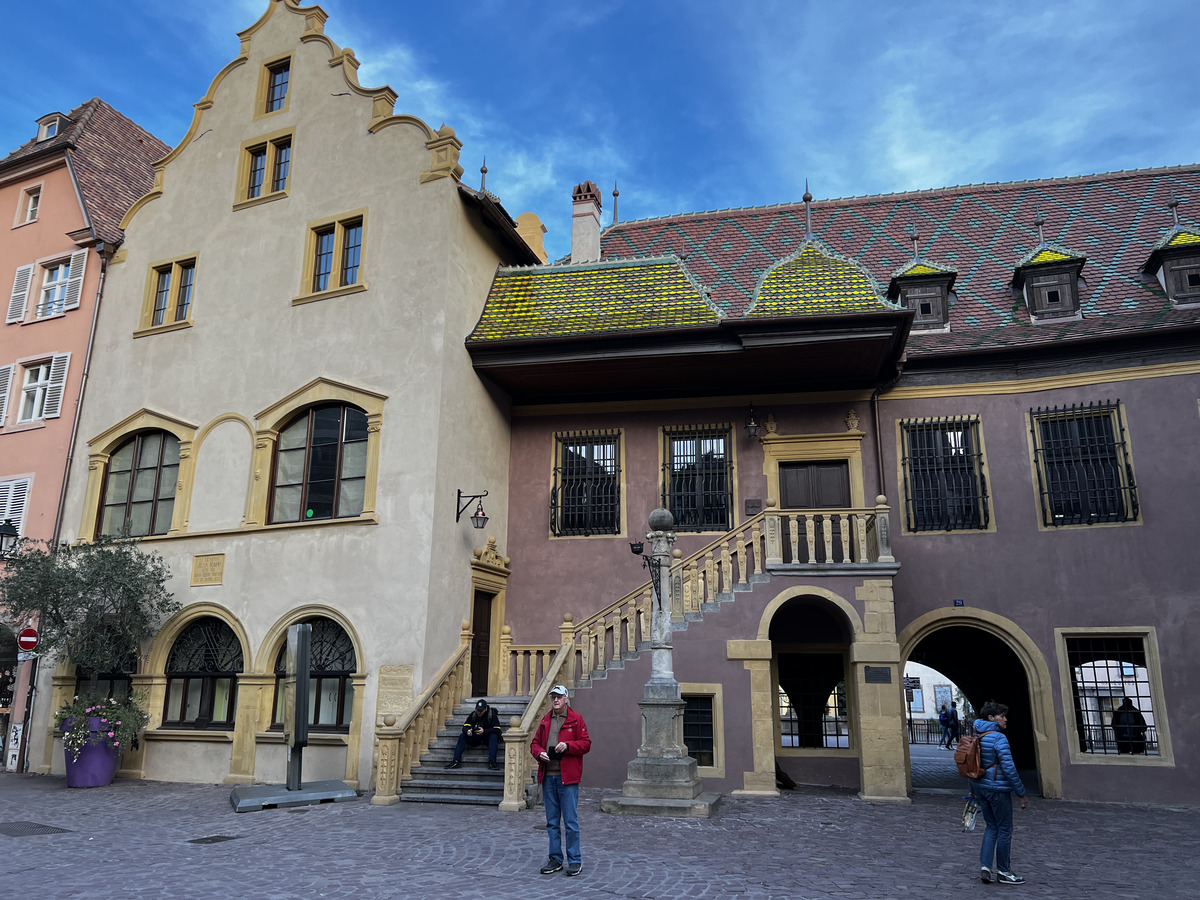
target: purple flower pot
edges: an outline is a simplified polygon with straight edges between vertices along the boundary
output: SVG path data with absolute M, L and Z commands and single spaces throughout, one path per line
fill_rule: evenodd
M 99 787 L 110 785 L 116 775 L 120 754 L 120 748 L 109 746 L 106 740 L 101 739 L 82 748 L 77 759 L 72 752 L 64 747 L 67 783 L 68 787 L 77 788 Z M 88 723 L 94 741 L 100 729 L 99 718 L 93 716 Z M 70 728 L 71 720 L 64 720 L 62 727 L 64 732 Z

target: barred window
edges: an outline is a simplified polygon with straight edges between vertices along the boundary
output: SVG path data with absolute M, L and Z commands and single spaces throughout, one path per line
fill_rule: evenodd
M 683 723 L 683 731 L 684 743 L 688 749 L 688 754 L 697 761 L 698 766 L 711 767 L 715 765 L 715 745 L 713 699 L 712 695 L 683 695 L 685 705 Z
M 1030 410 L 1042 519 L 1045 526 L 1057 526 L 1131 521 L 1137 519 L 1139 512 L 1137 492 L 1127 448 L 1119 401 Z
M 355 651 L 350 637 L 338 623 L 326 617 L 317 617 L 306 620 L 311 626 L 309 697 L 310 729 L 348 733 L 351 722 L 354 695 L 352 677 L 357 667 Z M 273 727 L 282 727 L 284 716 L 287 642 L 280 647 L 275 664 L 276 688 Z
M 662 504 L 674 514 L 677 531 L 728 531 L 731 527 L 732 490 L 731 429 L 729 424 L 700 427 L 670 427 L 662 429 L 664 438 Z
M 907 529 L 914 532 L 986 529 L 989 523 L 988 492 L 980 441 L 980 421 L 978 416 L 902 419 L 902 459 Z
M 1144 636 L 1087 635 L 1064 637 L 1068 663 L 1071 674 L 1077 741 L 1081 753 L 1108 754 L 1159 755 L 1159 745 L 1155 723 L 1155 707 L 1151 692 Z
M 619 534 L 620 527 L 620 431 L 590 431 L 582 432 L 556 433 L 554 481 L 550 501 L 551 532 L 557 536 L 585 536 L 599 534 Z
M 168 658 L 166 670 L 167 681 L 163 725 L 167 727 L 187 727 L 232 730 L 235 721 L 237 677 L 244 669 L 241 643 L 227 623 L 207 615 L 188 625 L 175 640 Z

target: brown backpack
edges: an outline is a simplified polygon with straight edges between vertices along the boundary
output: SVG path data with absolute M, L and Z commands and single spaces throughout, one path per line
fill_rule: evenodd
M 954 753 L 954 760 L 959 773 L 966 778 L 973 779 L 981 778 L 985 773 L 981 760 L 981 752 L 980 743 L 983 735 L 992 732 L 985 732 L 981 734 L 964 734 L 960 739 Z M 999 758 L 992 768 L 994 770 L 999 764 Z

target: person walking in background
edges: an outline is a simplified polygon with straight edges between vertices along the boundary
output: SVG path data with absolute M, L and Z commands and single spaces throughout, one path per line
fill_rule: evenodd
M 949 733 L 949 714 L 946 704 L 942 704 L 938 719 L 941 732 L 940 742 L 939 746 L 944 749 L 949 749 L 948 735 Z
M 971 793 L 980 805 L 986 825 L 980 853 L 981 881 L 985 883 L 1023 884 L 1025 879 L 1013 873 L 1011 867 L 1011 844 L 1013 828 L 1012 792 L 1019 796 L 1021 809 L 1026 810 L 1028 803 L 1025 788 L 1016 769 L 1007 737 L 1003 733 L 1007 726 L 1008 706 L 989 699 L 980 710 L 980 717 L 974 721 L 974 729 L 981 735 L 979 746 L 983 777 L 969 781 Z
M 1134 705 L 1131 697 L 1124 697 L 1121 706 L 1113 712 L 1110 723 L 1116 740 L 1118 754 L 1144 754 L 1146 750 L 1146 736 L 1147 725 L 1144 717 Z
M 951 702 L 948 717 L 948 722 L 949 738 L 947 743 L 948 749 L 954 750 L 960 735 L 960 721 L 955 701 Z
M 544 876 L 564 869 L 563 840 L 562 831 L 565 831 L 566 855 L 566 876 L 578 876 L 582 870 L 581 850 L 578 817 L 578 797 L 583 765 L 582 757 L 590 751 L 591 741 L 584 719 L 570 707 L 567 687 L 555 684 L 550 693 L 552 708 L 541 720 L 531 744 L 531 753 L 538 761 L 538 781 L 542 786 L 549 843 L 548 860 L 539 870 Z

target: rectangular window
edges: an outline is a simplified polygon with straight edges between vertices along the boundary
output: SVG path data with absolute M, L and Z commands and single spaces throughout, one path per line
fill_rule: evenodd
M 615 431 L 555 433 L 555 467 L 550 503 L 551 532 L 557 536 L 584 536 L 620 533 L 620 431 Z
M 980 440 L 980 420 L 978 416 L 906 419 L 901 421 L 903 482 L 904 486 L 907 530 L 914 532 L 986 529 L 989 523 L 987 483 Z
M 39 212 L 41 188 L 34 188 L 24 193 L 23 197 L 24 203 L 24 207 L 22 219 L 25 223 L 36 221 Z
M 661 492 L 663 505 L 673 513 L 678 531 L 726 531 L 731 528 L 732 490 L 731 428 L 728 423 L 701 428 L 689 427 L 663 428 L 664 442 L 663 482 Z
M 1090 634 L 1064 636 L 1067 663 L 1070 673 L 1077 746 L 1080 753 L 1107 755 L 1160 756 L 1159 739 L 1155 723 L 1156 704 L 1153 695 L 1145 636 L 1141 635 Z
M 1137 491 L 1128 451 L 1119 401 L 1030 410 L 1031 425 L 1042 518 L 1044 526 L 1088 525 L 1097 523 L 1135 521 L 1139 514 Z
M 683 726 L 683 737 L 690 756 L 696 760 L 698 766 L 711 767 L 715 766 L 715 748 L 713 696 L 692 696 L 684 695 L 683 699 L 685 703 Z
M 247 142 L 243 145 L 242 158 L 239 171 L 238 190 L 235 196 L 234 209 L 278 199 L 288 193 L 293 143 L 293 133 L 289 130 L 266 135 Z
M 367 288 L 362 282 L 362 256 L 364 241 L 365 216 L 359 212 L 342 217 L 310 223 L 306 266 L 303 284 L 306 290 L 293 302 L 301 303 L 320 298 L 310 296 L 332 292 L 342 294 Z
M 70 265 L 68 260 L 43 267 L 43 279 L 39 303 L 35 313 L 38 318 L 59 314 L 64 311 L 67 284 L 70 276 Z
M 47 362 L 26 367 L 24 373 L 21 403 L 17 422 L 22 423 L 42 419 L 44 414 L 46 395 L 50 385 L 50 375 L 51 363 Z
M 151 329 L 174 326 L 181 323 L 188 324 L 193 296 L 196 258 L 189 257 L 177 260 L 155 263 L 150 268 L 143 318 L 143 329 Z
M 269 113 L 280 110 L 284 108 L 290 76 L 290 59 L 267 67 L 267 87 L 265 111 Z
M 18 535 L 22 535 L 23 519 L 27 504 L 31 482 L 30 478 L 0 480 L 0 522 L 10 521 L 17 531 Z

